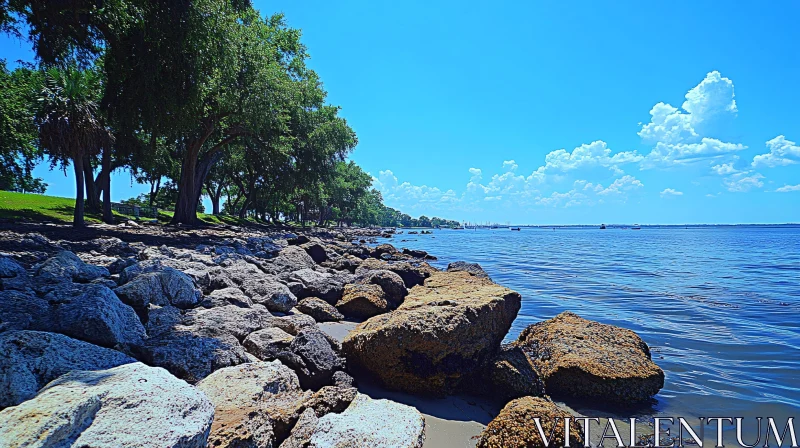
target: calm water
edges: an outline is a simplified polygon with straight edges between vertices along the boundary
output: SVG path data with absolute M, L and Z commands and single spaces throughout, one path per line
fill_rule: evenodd
M 462 260 L 480 263 L 496 282 L 522 293 L 522 308 L 507 339 L 515 339 L 523 328 L 567 310 L 593 320 L 628 328 L 637 332 L 651 347 L 654 361 L 665 371 L 666 381 L 653 406 L 639 411 L 640 415 L 800 417 L 800 244 L 800 228 L 728 227 L 699 228 L 647 228 L 637 231 L 619 229 L 524 229 L 518 232 L 506 229 L 484 230 L 435 230 L 433 235 L 398 235 L 389 241 L 397 246 L 426 250 L 440 259 L 432 263 L 442 269 L 451 261 Z M 587 416 L 595 405 L 575 404 Z

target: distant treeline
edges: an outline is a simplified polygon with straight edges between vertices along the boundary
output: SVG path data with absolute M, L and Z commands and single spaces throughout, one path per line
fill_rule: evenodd
M 203 195 L 210 197 L 214 212 L 272 222 L 282 221 L 395 226 L 451 225 L 455 222 L 421 216 L 416 220 L 383 205 L 382 196 L 372 186 L 371 176 L 345 157 L 357 146 L 356 134 L 339 114 L 340 107 L 326 103 L 327 94 L 317 74 L 305 65 L 308 55 L 299 30 L 288 27 L 281 14 L 265 18 L 246 0 L 196 0 L 173 2 L 142 0 L 48 2 L 39 0 L 11 2 L 0 0 L 0 30 L 32 41 L 37 61 L 9 71 L 0 59 L 0 189 L 42 193 L 47 186 L 31 174 L 36 163 L 47 157 L 52 168 L 72 166 L 77 186 L 74 226 L 84 226 L 84 208 L 102 213 L 104 221 L 111 222 L 110 173 L 128 168 L 136 182 L 149 185 L 149 193 L 128 201 L 174 210 L 172 224 L 195 224 Z

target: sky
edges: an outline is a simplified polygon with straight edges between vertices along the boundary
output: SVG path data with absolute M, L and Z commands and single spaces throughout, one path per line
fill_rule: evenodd
M 360 140 L 350 157 L 371 174 L 387 205 L 414 216 L 424 215 L 467 221 L 530 224 L 662 223 L 771 223 L 800 222 L 800 80 L 799 28 L 800 2 L 589 2 L 469 2 L 253 1 L 263 14 L 284 13 L 289 26 L 300 28 L 311 58 L 308 65 L 320 74 L 332 104 L 337 104 Z M 72 196 L 75 181 L 42 165 L 36 173 L 50 183 L 49 194 Z M 112 189 L 115 201 L 145 191 L 122 172 L 114 177 Z M 12 61 L 31 57 L 27 45 L 2 37 L 0 56 Z

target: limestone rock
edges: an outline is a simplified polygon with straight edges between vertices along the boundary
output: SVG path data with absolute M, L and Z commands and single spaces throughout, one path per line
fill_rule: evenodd
M 519 294 L 485 279 L 473 277 L 466 273 L 442 273 L 434 273 L 423 285 L 412 288 L 402 305 L 396 311 L 376 316 L 358 325 L 344 340 L 342 346 L 348 361 L 376 376 L 388 387 L 414 393 L 446 394 L 453 391 L 462 379 L 471 375 L 483 367 L 494 357 L 520 308 L 521 298 Z
M 230 287 L 222 289 L 215 290 L 205 296 L 200 305 L 206 308 L 210 308 L 229 305 L 234 305 L 240 307 L 247 308 L 252 307 L 253 303 L 249 297 L 244 294 L 241 290 L 235 287 Z
M 383 291 L 380 286 L 372 284 L 349 284 L 345 286 L 343 296 L 336 305 L 337 309 L 346 316 L 358 319 L 366 319 L 389 311 L 389 304 L 386 300 Z
M 375 270 L 364 273 L 358 277 L 358 282 L 362 284 L 374 284 L 380 286 L 384 293 L 385 298 L 390 304 L 394 308 L 400 305 L 408 293 L 407 289 L 402 278 L 396 273 L 386 270 Z
M 425 438 L 425 419 L 415 408 L 387 400 L 374 400 L 365 395 L 359 394 L 346 410 L 340 414 L 330 413 L 319 419 L 314 428 L 308 446 L 315 448 L 349 447 L 356 448 L 421 448 Z
M 291 335 L 296 336 L 301 331 L 306 328 L 311 328 L 316 327 L 316 321 L 311 316 L 304 314 L 291 314 L 286 316 L 274 317 L 270 320 L 271 325 L 281 329 Z
M 514 344 L 523 349 L 530 357 L 543 380 L 548 394 L 585 398 L 592 398 L 624 403 L 646 402 L 664 386 L 664 372 L 652 361 L 648 345 L 633 331 L 584 319 L 571 312 L 563 312 L 552 319 L 531 325 L 524 330 Z
M 202 392 L 175 378 L 163 369 L 149 367 L 138 362 L 100 371 L 72 371 L 51 382 L 34 398 L 0 412 L 0 446 L 13 448 L 26 446 L 35 447 L 65 446 L 86 447 L 165 447 L 198 448 L 205 447 L 215 408 Z
M 207 309 L 200 308 L 188 311 L 185 315 L 183 320 L 185 325 L 203 327 L 212 327 L 235 336 L 239 341 L 243 341 L 248 335 L 258 330 L 271 326 L 272 316 L 262 305 L 255 305 L 250 308 L 243 308 L 233 305 L 226 306 L 218 307 Z
M 244 340 L 243 345 L 246 351 L 261 360 L 272 360 L 276 359 L 278 354 L 289 349 L 289 347 L 294 337 L 277 327 L 269 327 L 252 333 Z
M 316 271 L 312 269 L 302 269 L 291 273 L 285 278 L 290 284 L 290 288 L 295 295 L 301 299 L 308 297 L 317 297 L 330 303 L 334 303 L 342 297 L 345 283 L 351 283 L 353 279 L 349 274 L 339 273 L 339 275 Z
M 110 275 L 109 271 L 103 267 L 95 266 L 84 263 L 78 256 L 71 252 L 67 251 L 62 251 L 55 256 L 48 259 L 40 265 L 36 270 L 36 276 L 43 281 L 56 283 L 65 281 L 88 282 L 97 278 Z
M 184 273 L 169 267 L 166 267 L 159 271 L 144 273 L 138 276 L 131 281 L 115 289 L 115 292 L 123 302 L 137 309 L 146 308 L 150 303 L 161 306 L 172 305 L 181 308 L 189 308 L 195 306 L 201 299 L 202 293 L 191 278 Z
M 403 280 L 408 289 L 416 285 L 422 285 L 426 279 L 434 273 L 438 271 L 425 262 L 419 261 L 388 262 L 376 259 L 366 259 L 359 267 L 356 271 L 357 276 L 372 270 L 389 270 L 399 275 Z
M 0 409 L 18 404 L 34 397 L 39 390 L 51 381 L 64 374 L 74 370 L 102 370 L 137 361 L 118 351 L 100 347 L 59 334 L 36 331 L 10 331 L 0 334 Z
M 461 272 L 459 271 L 467 272 L 474 276 L 489 279 L 491 278 L 489 276 L 478 263 L 470 263 L 463 261 L 457 261 L 448 264 L 447 272 Z
M 491 421 L 480 435 L 477 448 L 531 448 L 560 447 L 565 445 L 564 432 L 564 417 L 574 417 L 546 398 L 528 397 L 522 397 L 508 403 L 501 411 L 498 416 Z M 581 424 L 573 419 L 570 426 L 569 442 L 571 447 L 579 447 L 583 445 Z M 546 436 L 551 437 L 546 445 L 542 440 L 534 419 L 538 417 L 543 430 Z
M 503 346 L 494 359 L 481 371 L 476 379 L 476 384 L 470 388 L 474 391 L 482 391 L 494 397 L 499 397 L 507 401 L 525 396 L 543 396 L 545 392 L 544 384 L 535 370 L 532 362 L 522 349 L 509 344 Z
M 273 269 L 277 272 L 290 272 L 305 269 L 313 269 L 316 265 L 312 257 L 303 249 L 297 246 L 288 246 L 281 251 L 278 256 L 271 260 L 272 261 Z
M 302 300 L 298 303 L 296 308 L 301 312 L 310 316 L 317 322 L 336 322 L 342 320 L 344 317 L 335 307 L 320 299 L 313 297 L 309 297 Z
M 370 255 L 375 258 L 380 258 L 384 254 L 395 254 L 399 252 L 393 245 L 386 243 L 377 246 L 373 249 Z

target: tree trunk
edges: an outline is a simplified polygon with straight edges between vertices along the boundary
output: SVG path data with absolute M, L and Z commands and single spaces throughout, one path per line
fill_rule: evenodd
M 195 179 L 199 150 L 202 143 L 193 141 L 187 145 L 186 152 L 182 161 L 181 174 L 178 185 L 178 196 L 171 224 L 183 224 L 194 225 L 198 222 L 197 215 L 197 202 Z
M 110 179 L 111 169 L 111 148 L 104 148 L 102 156 L 102 161 L 101 176 L 99 176 L 102 181 L 103 189 L 102 218 L 105 223 L 109 224 L 113 223 L 113 218 L 111 204 Z
M 84 155 L 82 159 L 82 168 L 84 173 L 83 175 L 86 188 L 86 207 L 89 211 L 97 213 L 100 209 L 99 200 L 99 195 L 96 190 L 94 180 L 94 176 L 90 159 L 88 155 Z
M 84 175 L 83 156 L 73 157 L 73 162 L 76 184 L 76 198 L 73 221 L 73 227 L 80 228 L 85 227 L 84 216 Z

